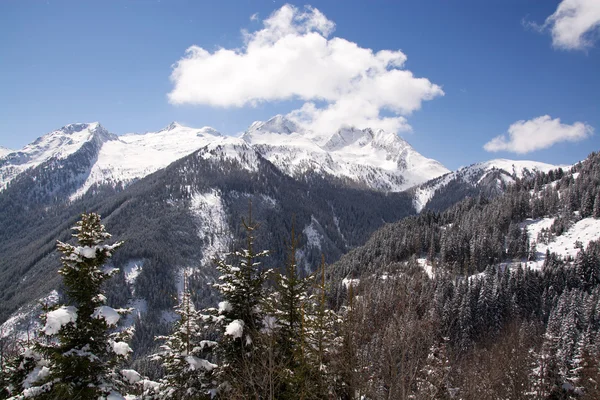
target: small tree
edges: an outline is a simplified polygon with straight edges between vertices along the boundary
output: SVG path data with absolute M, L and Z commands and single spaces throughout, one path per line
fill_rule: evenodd
M 78 246 L 58 241 L 57 249 L 63 254 L 61 267 L 59 271 L 63 278 L 68 303 L 45 309 L 46 313 L 42 317 L 43 326 L 37 343 L 23 353 L 21 363 L 17 369 L 29 371 L 18 389 L 24 397 L 90 399 L 109 397 L 119 398 L 120 392 L 126 385 L 126 381 L 116 368 L 132 352 L 126 341 L 131 337 L 132 330 L 114 331 L 121 316 L 130 311 L 106 306 L 103 285 L 118 269 L 102 267 L 122 242 L 109 245 L 102 243 L 111 237 L 102 224 L 98 213 L 84 214 L 74 228 Z
M 263 326 L 264 316 L 264 305 L 267 298 L 265 284 L 270 271 L 262 269 L 259 259 L 268 255 L 268 251 L 254 252 L 255 232 L 259 225 L 252 221 L 251 203 L 248 220 L 241 221 L 246 231 L 246 248 L 229 255 L 236 263 L 231 265 L 223 260 L 217 260 L 217 268 L 222 274 L 215 286 L 220 292 L 223 300 L 219 305 L 218 316 L 214 319 L 218 321 L 221 336 L 218 349 L 218 359 L 221 364 L 218 373 L 218 377 L 221 383 L 221 391 L 230 392 L 225 398 L 247 398 L 254 397 L 267 392 L 262 381 L 264 377 L 260 372 L 260 359 L 263 355 L 261 351 L 260 331 Z
M 172 399 L 196 399 L 209 398 L 212 387 L 211 377 L 213 371 L 217 366 L 205 358 L 217 344 L 216 342 L 202 339 L 203 335 L 203 316 L 195 308 L 187 287 L 187 277 L 184 275 L 184 288 L 180 302 L 175 308 L 175 313 L 179 316 L 179 320 L 175 323 L 172 334 L 168 336 L 160 336 L 156 338 L 165 342 L 161 347 L 161 351 L 151 356 L 153 360 L 160 361 L 166 373 L 161 382 L 160 397 Z

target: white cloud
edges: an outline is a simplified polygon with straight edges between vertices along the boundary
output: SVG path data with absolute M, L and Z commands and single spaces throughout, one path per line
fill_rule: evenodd
M 496 137 L 484 145 L 484 149 L 489 152 L 506 151 L 523 154 L 542 149 L 548 148 L 557 143 L 566 141 L 573 142 L 584 140 L 593 134 L 593 128 L 585 123 L 577 122 L 571 125 L 561 123 L 559 118 L 553 119 L 549 116 L 545 115 L 527 121 L 521 120 L 514 123 L 509 127 L 507 134 L 501 135 Z
M 258 21 L 259 14 L 257 13 L 255 13 L 251 15 L 250 18 L 251 21 Z
M 403 68 L 407 58 L 400 50 L 381 50 L 377 52 L 341 38 L 330 36 L 336 25 L 312 6 L 301 9 L 286 4 L 263 21 L 263 28 L 254 32 L 243 32 L 245 43 L 241 49 L 221 49 L 211 52 L 197 46 L 188 47 L 185 56 L 174 65 L 171 77 L 174 87 L 168 96 L 170 103 L 208 105 L 218 107 L 235 107 L 252 106 L 264 102 L 287 100 L 302 100 L 305 104 L 299 109 L 291 111 L 288 116 L 317 131 L 330 131 L 346 124 L 361 127 L 383 128 L 391 131 L 410 130 L 406 117 L 420 108 L 422 102 L 444 94 L 442 88 L 425 78 L 417 78 L 409 71 Z M 383 118 L 382 111 L 387 111 L 389 116 Z
M 546 19 L 545 23 L 539 28 L 544 29 L 550 29 L 553 41 L 553 45 L 557 48 L 572 50 L 581 50 L 592 46 L 595 40 L 598 36 L 598 28 L 600 28 L 600 0 L 563 0 L 558 6 L 556 11 Z

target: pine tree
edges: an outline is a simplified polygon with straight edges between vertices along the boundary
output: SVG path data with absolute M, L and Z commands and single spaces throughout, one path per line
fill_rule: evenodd
M 306 355 L 308 362 L 312 366 L 312 370 L 316 375 L 316 392 L 326 398 L 333 389 L 333 380 L 331 366 L 331 361 L 338 351 L 338 345 L 336 333 L 336 325 L 337 317 L 334 311 L 328 309 L 326 297 L 325 268 L 324 256 L 322 256 L 321 263 L 319 270 L 319 277 L 314 288 L 313 296 L 310 297 L 307 308 L 308 314 L 305 319 L 307 348 Z
M 424 367 L 422 368 L 418 377 L 415 398 L 419 400 L 443 400 L 452 398 L 450 391 L 450 378 L 451 366 L 447 351 L 447 343 L 448 339 L 444 338 L 441 344 L 436 343 L 431 348 Z
M 159 361 L 164 369 L 165 374 L 161 382 L 160 397 L 172 399 L 196 399 L 209 398 L 214 388 L 212 381 L 212 373 L 217 366 L 206 359 L 217 345 L 216 341 L 202 340 L 204 332 L 204 319 L 211 318 L 202 315 L 196 310 L 187 287 L 187 276 L 184 275 L 184 289 L 179 303 L 175 308 L 175 313 L 179 316 L 179 320 L 175 323 L 172 334 L 168 336 L 160 336 L 156 338 L 164 342 L 161 347 L 161 351 L 150 357 L 154 360 Z
M 229 391 L 225 398 L 245 398 L 257 396 L 260 392 L 267 393 L 262 381 L 264 377 L 260 370 L 261 348 L 260 331 L 263 326 L 265 304 L 267 297 L 265 283 L 270 272 L 261 268 L 260 259 L 268 255 L 268 251 L 255 252 L 254 248 L 255 232 L 259 225 L 254 223 L 252 219 L 252 209 L 250 204 L 248 220 L 242 222 L 246 232 L 246 248 L 235 252 L 229 256 L 235 260 L 235 265 L 227 263 L 223 260 L 217 260 L 217 268 L 221 275 L 215 286 L 220 292 L 223 300 L 219 305 L 218 319 L 221 336 L 218 349 L 220 365 L 218 376 L 221 383 L 220 389 L 223 393 Z
M 24 354 L 23 362 L 33 366 L 22 387 L 24 396 L 54 399 L 59 398 L 82 399 L 102 398 L 109 395 L 119 398 L 120 392 L 126 385 L 126 379 L 116 370 L 132 350 L 127 343 L 132 334 L 132 330 L 114 331 L 119 319 L 130 310 L 116 310 L 105 305 L 106 301 L 103 291 L 103 284 L 119 270 L 112 268 L 103 268 L 103 264 L 109 259 L 122 242 L 111 245 L 103 244 L 111 236 L 102 224 L 98 213 L 85 214 L 73 229 L 78 242 L 77 246 L 58 241 L 57 249 L 63 254 L 60 271 L 69 303 L 48 308 L 42 318 L 43 326 L 40 332 L 40 340 Z
M 592 216 L 597 219 L 600 218 L 600 192 L 599 192 L 594 199 L 593 210 Z
M 287 260 L 284 274 L 278 275 L 276 290 L 274 297 L 274 315 L 278 326 L 277 331 L 279 355 L 281 359 L 281 364 L 287 372 L 281 390 L 278 394 L 279 399 L 302 397 L 306 399 L 308 393 L 312 392 L 309 381 L 311 375 L 310 366 L 307 362 L 306 355 L 305 308 L 307 304 L 308 290 L 311 284 L 311 277 L 301 277 L 297 267 L 296 253 L 298 242 L 295 232 L 295 227 L 293 222 L 290 241 L 287 247 Z

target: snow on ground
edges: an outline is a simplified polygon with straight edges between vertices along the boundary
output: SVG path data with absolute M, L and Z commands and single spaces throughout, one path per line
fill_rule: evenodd
M 119 182 L 127 183 L 150 174 L 195 151 L 221 136 L 219 132 L 207 127 L 199 129 L 186 127 L 173 122 L 169 127 L 157 132 L 151 132 L 143 134 L 128 134 L 118 137 L 118 139 L 105 142 L 100 151 L 97 159 L 83 185 L 71 195 L 71 201 L 85 194 L 92 185 L 98 183 L 104 183 L 115 184 Z
M 359 285 L 360 281 L 360 279 L 356 279 L 345 278 L 342 280 L 342 284 L 347 290 L 350 286 L 354 287 L 356 287 Z
M 141 272 L 143 268 L 144 260 L 140 259 L 134 259 L 136 260 L 131 260 L 124 266 L 123 271 L 125 275 L 125 279 L 127 284 L 133 287 L 137 278 Z
M 304 234 L 307 238 L 307 245 L 310 247 L 321 249 L 321 243 L 323 236 L 319 233 L 318 228 L 319 224 L 317 220 L 311 215 L 311 223 L 304 228 L 303 231 Z
M 5 155 L 10 157 L 5 158 L 9 161 L 0 167 L 0 190 L 3 190 L 9 182 L 22 172 L 35 167 L 52 158 L 63 159 L 77 151 L 84 144 L 92 139 L 96 131 L 100 126 L 98 122 L 86 124 L 71 124 L 43 136 L 19 150 Z
M 125 328 L 132 327 L 135 323 L 135 319 L 140 317 L 147 312 L 147 303 L 145 299 L 135 298 L 129 301 L 126 308 L 129 308 L 133 310 L 129 314 L 125 315 L 121 326 Z
M 436 183 L 430 186 L 424 187 L 425 186 L 420 186 L 416 188 L 413 200 L 413 205 L 418 213 L 420 213 L 430 200 L 438 189 L 446 185 L 453 179 L 456 177 L 455 172 L 450 173 L 446 174 L 436 180 Z
M 526 264 L 533 269 L 539 269 L 543 266 L 546 250 L 556 254 L 562 257 L 571 257 L 575 258 L 579 251 L 575 244 L 580 241 L 584 249 L 592 241 L 600 239 L 600 219 L 586 218 L 577 222 L 561 235 L 554 238 L 547 245 L 543 243 L 536 243 L 537 255 L 538 260 Z M 535 221 L 533 221 L 527 225 L 527 231 L 530 238 L 530 242 L 537 242 L 537 234 L 544 228 L 549 228 L 555 220 L 552 218 L 545 218 Z
M 418 264 L 422 267 L 424 271 L 429 277 L 433 279 L 434 277 L 433 267 L 428 261 L 426 258 L 418 258 L 417 260 Z
M 488 161 L 474 164 L 457 170 L 447 174 L 426 186 L 416 187 L 413 202 L 413 204 L 417 212 L 421 212 L 426 205 L 438 189 L 442 188 L 454 179 L 459 178 L 464 182 L 474 186 L 480 183 L 487 175 L 487 173 L 496 170 L 502 170 L 508 173 L 502 175 L 498 181 L 498 185 L 513 183 L 513 175 L 519 178 L 523 178 L 527 172 L 541 171 L 544 172 L 561 167 L 566 170 L 571 166 L 559 166 L 539 162 L 522 160 L 495 159 Z
M 9 154 L 13 152 L 15 151 L 10 149 L 0 146 L 0 159 Z
M 369 129 L 344 128 L 332 133 L 318 133 L 303 130 L 290 121 L 281 116 L 277 116 L 268 121 L 254 123 L 241 138 L 247 142 L 282 171 L 291 176 L 300 176 L 309 171 L 327 174 L 361 183 L 373 189 L 388 191 L 401 191 L 449 172 L 446 168 L 437 161 L 426 158 L 417 152 L 405 141 L 396 134 L 380 130 L 375 132 Z
M 17 338 L 26 340 L 28 335 L 35 331 L 40 327 L 38 317 L 41 312 L 41 304 L 45 304 L 51 306 L 57 303 L 59 298 L 57 290 L 54 290 L 45 297 L 28 305 L 22 307 L 0 326 L 0 338 L 16 335 Z
M 227 251 L 232 240 L 232 235 L 227 222 L 226 211 L 221 197 L 221 193 L 215 190 L 206 192 L 193 194 L 190 203 L 190 211 L 195 219 L 197 230 L 197 234 L 203 244 L 202 251 L 202 257 L 200 260 L 200 267 L 206 267 L 212 265 L 213 259 L 217 256 Z M 179 285 L 180 293 L 183 291 L 183 275 L 184 271 L 182 271 Z M 194 268 L 187 268 L 186 273 L 194 272 Z

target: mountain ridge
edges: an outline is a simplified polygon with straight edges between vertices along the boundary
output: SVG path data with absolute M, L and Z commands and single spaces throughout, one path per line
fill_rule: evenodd
M 331 179 L 344 181 L 349 185 L 373 190 L 398 192 L 449 171 L 438 162 L 424 157 L 396 134 L 368 129 L 344 128 L 329 134 L 310 132 L 280 114 L 268 120 L 254 122 L 240 137 L 226 136 L 211 127 L 191 128 L 174 121 L 157 132 L 131 133 L 118 136 L 110 133 L 98 123 L 71 124 L 42 136 L 22 149 L 8 153 L 0 162 L 0 191 L 23 172 L 52 160 L 63 160 L 76 152 L 84 143 L 95 140 L 100 146 L 83 183 L 70 194 L 69 201 L 79 197 L 96 184 L 124 185 L 148 175 L 193 152 L 212 143 L 232 143 L 237 141 L 241 150 L 243 140 L 290 177 L 300 178 L 309 173 L 322 175 Z

